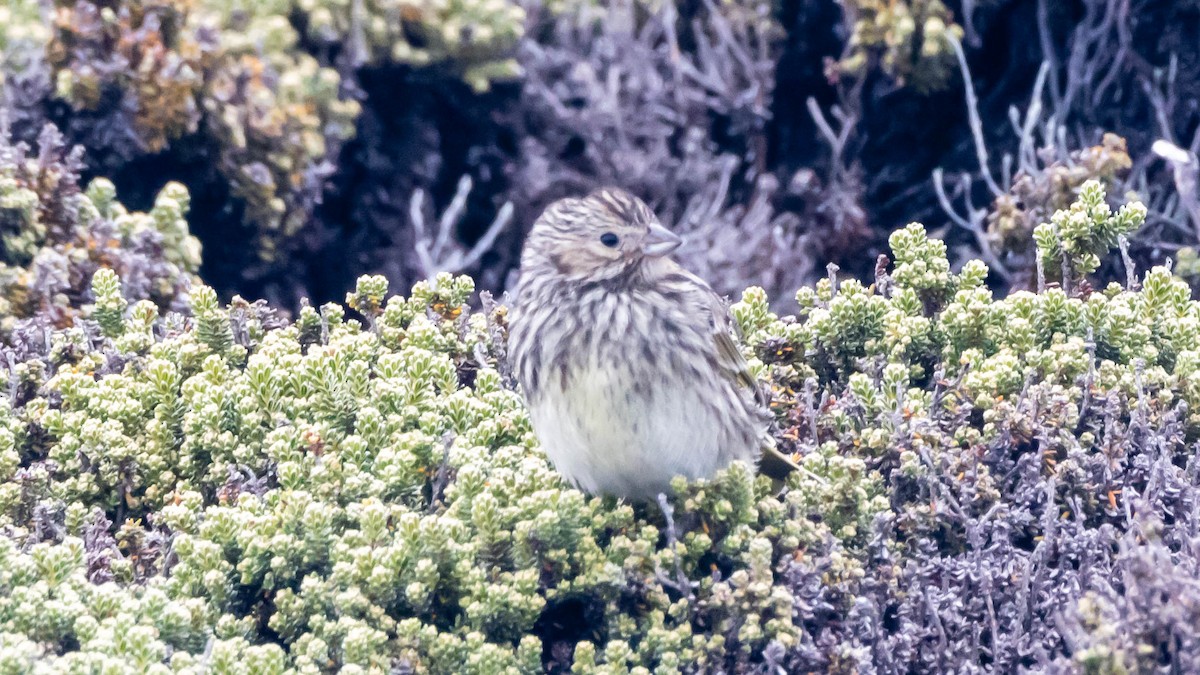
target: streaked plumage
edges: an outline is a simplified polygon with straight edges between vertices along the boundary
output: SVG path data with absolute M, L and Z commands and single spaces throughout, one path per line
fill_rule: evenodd
M 774 446 L 769 431 L 770 416 L 734 340 L 732 325 L 723 300 L 703 281 L 666 257 L 681 241 L 664 228 L 642 201 L 623 191 L 611 189 L 553 203 L 534 224 L 521 258 L 522 275 L 511 317 L 510 347 L 517 377 L 527 398 L 534 428 L 551 461 L 563 475 L 586 491 L 644 500 L 666 491 L 673 476 L 706 477 L 735 460 L 757 461 L 763 449 Z

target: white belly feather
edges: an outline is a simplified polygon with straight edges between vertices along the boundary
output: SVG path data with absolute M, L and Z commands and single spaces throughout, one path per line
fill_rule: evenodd
M 632 373 L 615 368 L 599 368 L 591 364 L 572 373 L 562 396 L 545 396 L 531 407 L 532 420 L 550 460 L 561 473 L 584 490 L 646 498 L 669 490 L 669 482 L 676 474 L 692 478 L 711 475 L 722 461 L 720 428 L 701 397 L 714 395 L 669 373 Z M 662 378 L 663 384 L 636 395 L 631 386 L 632 378 Z

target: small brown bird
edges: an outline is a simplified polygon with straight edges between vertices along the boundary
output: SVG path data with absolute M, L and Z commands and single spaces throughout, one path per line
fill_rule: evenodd
M 764 450 L 770 451 L 770 473 L 784 473 L 790 462 L 775 452 L 764 397 L 737 346 L 726 305 L 707 283 L 667 258 L 683 241 L 661 225 L 644 201 L 620 189 L 603 189 L 582 198 L 563 199 L 551 205 L 533 225 L 520 260 L 522 273 L 511 318 L 510 347 L 517 379 L 524 390 L 536 434 L 557 470 L 583 490 L 641 500 L 667 492 L 672 477 L 706 478 L 736 459 L 756 463 Z

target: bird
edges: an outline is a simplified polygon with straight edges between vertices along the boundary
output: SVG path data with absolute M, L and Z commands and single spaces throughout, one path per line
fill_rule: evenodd
M 796 466 L 778 450 L 770 432 L 773 421 L 764 395 L 739 348 L 726 301 L 705 282 L 669 257 L 684 241 L 661 224 L 645 202 L 622 188 L 601 188 L 581 197 L 564 198 L 549 205 L 531 227 L 521 254 L 519 277 L 509 316 L 509 350 L 513 373 L 526 400 L 534 433 L 557 472 L 582 491 L 632 500 L 661 500 L 677 474 L 691 480 L 709 477 L 738 459 L 756 466 L 762 458 L 764 472 L 782 478 Z

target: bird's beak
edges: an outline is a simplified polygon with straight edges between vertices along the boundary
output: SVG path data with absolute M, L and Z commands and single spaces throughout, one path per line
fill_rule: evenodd
M 649 231 L 643 242 L 642 254 L 651 257 L 661 257 L 669 254 L 678 248 L 684 241 L 681 237 L 668 230 L 660 224 L 656 223 L 650 226 Z

